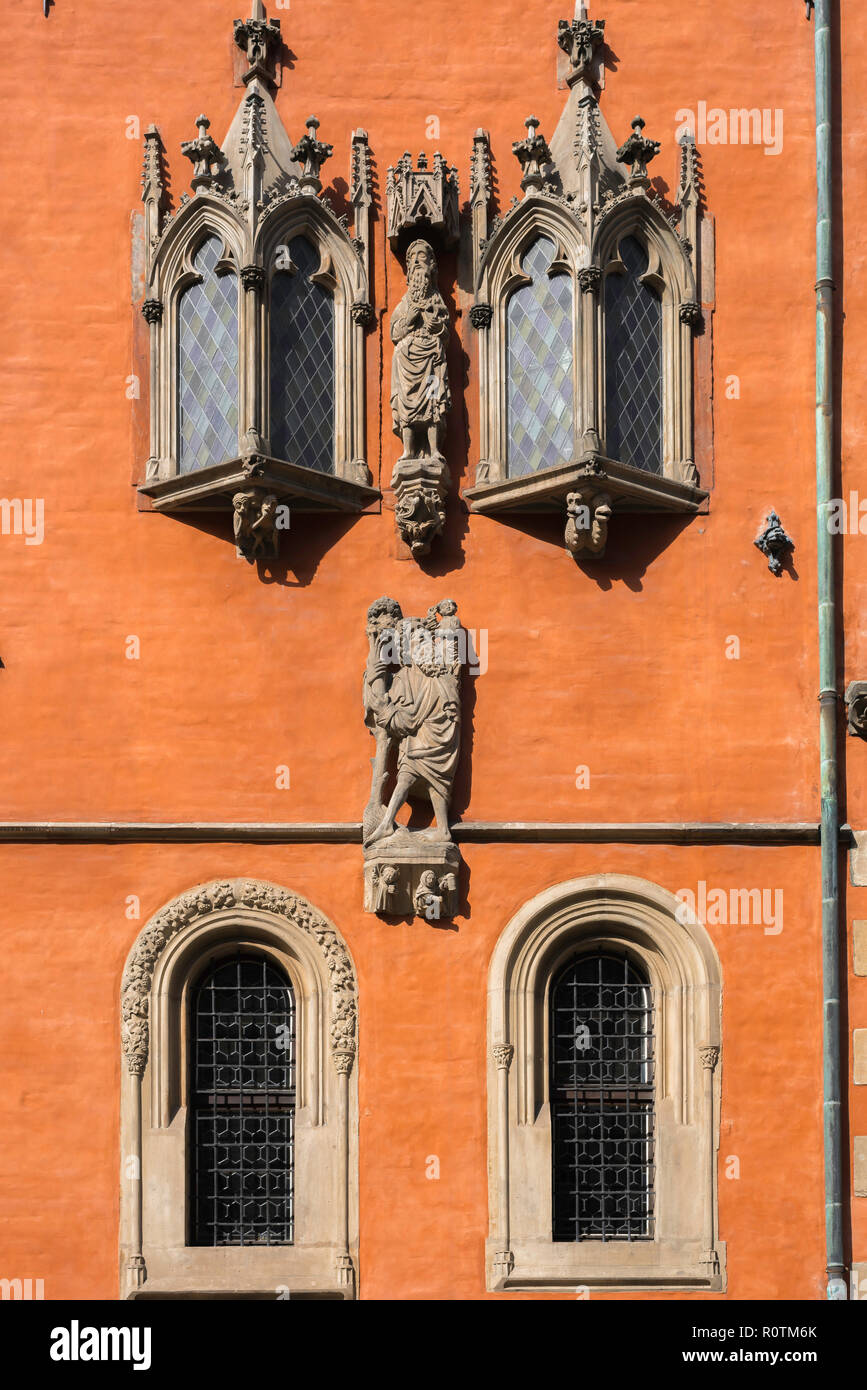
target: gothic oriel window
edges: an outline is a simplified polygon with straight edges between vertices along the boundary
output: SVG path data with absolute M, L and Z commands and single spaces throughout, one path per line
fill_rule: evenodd
M 493 217 L 493 160 L 487 132 L 478 130 L 474 139 L 470 200 L 472 228 L 474 301 L 469 316 L 477 338 L 479 378 L 479 452 L 473 484 L 463 491 L 472 511 L 493 515 L 551 511 L 564 517 L 563 542 L 577 560 L 603 557 L 612 515 L 619 511 L 694 513 L 708 501 L 694 458 L 694 334 L 707 325 L 699 304 L 700 178 L 694 141 L 682 141 L 677 207 L 667 207 L 654 189 L 646 168 L 660 146 L 644 136 L 640 117 L 620 149 L 607 126 L 587 70 L 580 67 L 570 76 L 567 103 L 550 140 L 542 137 L 536 117 L 527 119 L 528 135 L 511 146 L 522 167 L 522 197 Z
M 192 198 L 184 193 L 174 213 L 168 213 L 162 142 L 154 126 L 146 132 L 144 183 L 145 292 L 142 311 L 150 327 L 150 452 L 140 490 L 158 511 L 226 511 L 232 514 L 232 531 L 240 554 L 275 555 L 281 537 L 274 520 L 278 507 L 359 512 L 378 498 L 366 462 L 365 375 L 366 331 L 374 319 L 368 280 L 372 186 L 366 131 L 353 133 L 351 175 L 352 232 L 324 195 L 319 171 L 332 149 L 315 135 L 318 121 L 310 117 L 306 134 L 293 146 L 266 85 L 257 77 L 252 79 L 221 148 L 207 132 L 207 119 L 198 120 L 199 136 L 182 147 L 194 165 Z
M 332 292 L 314 278 L 321 262 L 319 252 L 305 236 L 296 236 L 289 242 L 282 259 L 278 259 L 271 281 L 270 308 L 270 437 L 274 456 L 328 473 L 334 472 L 335 400 L 334 361 L 334 305 Z
M 653 1018 L 649 985 L 643 973 L 626 958 L 595 953 L 570 962 L 553 981 L 550 1003 L 550 1074 L 553 1187 L 553 1235 L 554 1241 L 640 1239 L 652 1236 L 653 1190 Z
M 193 272 L 198 278 L 181 293 L 178 310 L 178 390 L 177 405 L 179 470 L 184 473 L 222 462 L 237 450 L 238 431 L 238 279 L 222 259 L 222 243 L 218 236 L 208 235 L 192 259 Z
M 295 1097 L 295 1000 L 291 983 L 265 958 L 242 954 L 209 969 L 196 988 L 192 1003 L 191 1054 L 191 1198 L 194 1245 L 275 1245 L 292 1243 Z
M 572 457 L 574 428 L 573 333 L 573 287 L 569 276 L 551 269 L 558 248 L 549 237 L 538 236 L 525 251 L 520 268 L 530 281 L 513 290 L 507 305 L 508 448 L 508 476 L 517 476 L 555 465 Z
M 606 438 L 608 451 L 623 462 L 653 473 L 662 472 L 662 307 L 659 295 L 644 279 L 649 267 L 648 253 L 640 242 L 632 235 L 623 237 L 619 246 L 619 263 L 610 268 L 605 280 L 605 308 Z

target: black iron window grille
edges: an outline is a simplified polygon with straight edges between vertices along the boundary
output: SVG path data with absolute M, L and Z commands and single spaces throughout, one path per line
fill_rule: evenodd
M 191 1179 L 192 1241 L 194 1245 L 268 1245 L 293 1243 L 293 1200 L 295 1085 L 295 1005 L 293 989 L 282 973 L 263 957 L 238 955 L 208 970 L 193 994 L 191 1017 L 192 1049 L 191 1083 L 192 1169 Z
M 592 955 L 572 960 L 553 981 L 550 1008 L 550 1082 L 553 1176 L 553 1239 L 557 1241 L 653 1238 L 653 1144 L 654 1136 L 653 1013 L 650 985 L 628 959 L 607 955 Z

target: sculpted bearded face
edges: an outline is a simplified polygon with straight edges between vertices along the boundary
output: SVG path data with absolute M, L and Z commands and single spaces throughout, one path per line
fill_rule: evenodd
M 412 257 L 408 265 L 408 286 L 411 298 L 417 302 L 423 301 L 430 296 L 433 286 L 433 273 L 434 263 L 431 253 L 424 249 L 420 249 Z

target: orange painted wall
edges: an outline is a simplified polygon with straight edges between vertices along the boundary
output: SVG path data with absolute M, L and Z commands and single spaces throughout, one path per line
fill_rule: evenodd
M 190 176 L 178 149 L 204 108 L 220 142 L 243 93 L 232 84 L 231 4 L 200 0 L 193 17 L 160 0 L 118 11 L 108 0 L 57 0 L 49 19 L 20 5 L 5 20 L 17 73 L 0 90 L 2 374 L 0 492 L 45 499 L 45 543 L 0 536 L 0 693 L 6 754 L 0 772 L 2 820 L 357 821 L 368 795 L 370 740 L 360 717 L 365 607 L 388 592 L 410 613 L 454 596 L 466 626 L 488 631 L 488 671 L 467 684 L 464 753 L 454 809 L 472 820 L 816 820 L 818 795 L 813 383 L 814 181 L 812 34 L 792 0 L 726 14 L 714 0 L 655 6 L 617 0 L 596 8 L 616 58 L 601 103 L 619 139 L 638 110 L 664 148 L 650 171 L 675 189 L 677 112 L 698 104 L 783 110 L 783 154 L 721 144 L 700 151 L 716 242 L 712 396 L 714 485 L 709 514 L 689 522 L 617 517 L 604 562 L 579 568 L 564 551 L 555 520 L 505 524 L 465 514 L 456 497 L 478 460 L 477 350 L 454 260 L 442 259 L 443 286 L 456 311 L 448 453 L 454 483 L 446 540 L 424 568 L 401 555 L 387 507 L 350 521 L 319 516 L 292 527 L 285 574 L 268 583 L 235 557 L 228 521 L 185 522 L 139 510 L 132 481 L 143 474 L 145 402 L 126 399 L 127 375 L 145 370 L 131 280 L 130 219 L 138 210 L 141 143 L 124 136 L 129 116 L 158 124 L 169 153 L 175 202 Z M 360 973 L 361 1296 L 373 1298 L 483 1298 L 487 1217 L 483 1063 L 486 971 L 495 940 L 522 903 L 561 879 L 609 870 L 641 875 L 665 886 L 784 887 L 786 929 L 715 928 L 725 979 L 722 1153 L 741 1157 L 741 1179 L 719 1183 L 731 1298 L 819 1298 L 823 1282 L 819 851 L 466 845 L 470 907 L 455 931 L 387 925 L 362 914 L 359 848 L 0 846 L 5 958 L 0 1119 L 3 1128 L 1 1274 L 44 1277 L 48 1297 L 116 1297 L 119 974 L 137 929 L 166 900 L 210 876 L 253 875 L 288 885 L 311 899 L 344 933 Z M 511 146 L 532 110 L 550 137 L 565 98 L 555 81 L 557 7 L 539 0 L 485 4 L 403 6 L 392 0 L 297 0 L 279 15 L 294 62 L 276 102 L 293 139 L 312 109 L 336 151 L 324 179 L 347 179 L 351 129 L 367 128 L 381 190 L 386 168 L 405 150 L 442 149 L 468 191 L 471 136 L 480 124 L 490 130 L 501 209 L 520 188 Z M 864 415 L 860 145 L 865 56 L 848 33 L 843 91 L 847 160 L 842 196 L 847 306 L 842 407 L 844 464 L 857 488 Z M 368 462 L 384 486 L 400 450 L 386 417 L 390 346 L 368 335 Z M 846 552 L 847 678 L 866 675 L 858 628 L 867 567 L 855 537 Z M 774 581 L 751 541 L 772 505 L 795 540 L 794 572 Z M 375 221 L 376 304 L 387 322 L 404 282 Z M 848 786 L 852 824 L 867 824 L 864 782 L 854 756 Z M 867 983 L 853 981 L 850 1025 L 867 1025 Z M 867 1258 L 865 1201 L 854 1214 L 856 1258 Z M 848 916 L 867 916 L 867 890 L 849 889 Z M 440 1183 L 424 1179 L 424 1157 L 441 1156 Z M 124 900 L 140 895 L 142 922 L 125 920 Z M 275 789 L 276 765 L 291 766 L 291 791 Z M 590 789 L 575 789 L 576 765 L 590 766 Z M 141 659 L 125 659 L 127 636 L 140 637 Z M 853 1091 L 856 1125 L 867 1126 L 867 1107 Z M 425 140 L 428 116 L 439 117 L 440 139 Z M 728 637 L 740 638 L 740 660 L 726 659 Z M 740 378 L 739 400 L 725 398 L 730 376 Z

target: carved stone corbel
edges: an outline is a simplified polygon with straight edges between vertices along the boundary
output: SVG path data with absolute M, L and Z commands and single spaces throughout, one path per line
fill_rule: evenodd
M 613 509 L 611 496 L 607 493 L 598 491 L 589 486 L 569 493 L 566 499 L 567 518 L 564 537 L 566 547 L 576 560 L 588 555 L 599 559 L 604 555 L 607 539 L 609 522 Z
M 768 559 L 768 568 L 775 575 L 779 575 L 789 555 L 795 548 L 794 542 L 785 531 L 776 512 L 772 510 L 768 513 L 765 527 L 755 539 L 754 544 Z
M 238 556 L 248 560 L 276 558 L 279 552 L 278 515 L 280 510 L 276 495 L 259 487 L 236 492 L 233 497 L 233 529 Z
M 845 693 L 845 702 L 847 707 L 848 735 L 867 739 L 867 681 L 852 681 L 848 686 Z
M 427 555 L 435 538 L 442 533 L 446 518 L 445 501 L 450 483 L 449 470 L 444 460 L 402 458 L 396 464 L 390 481 L 395 494 L 395 522 L 400 536 L 415 558 Z

